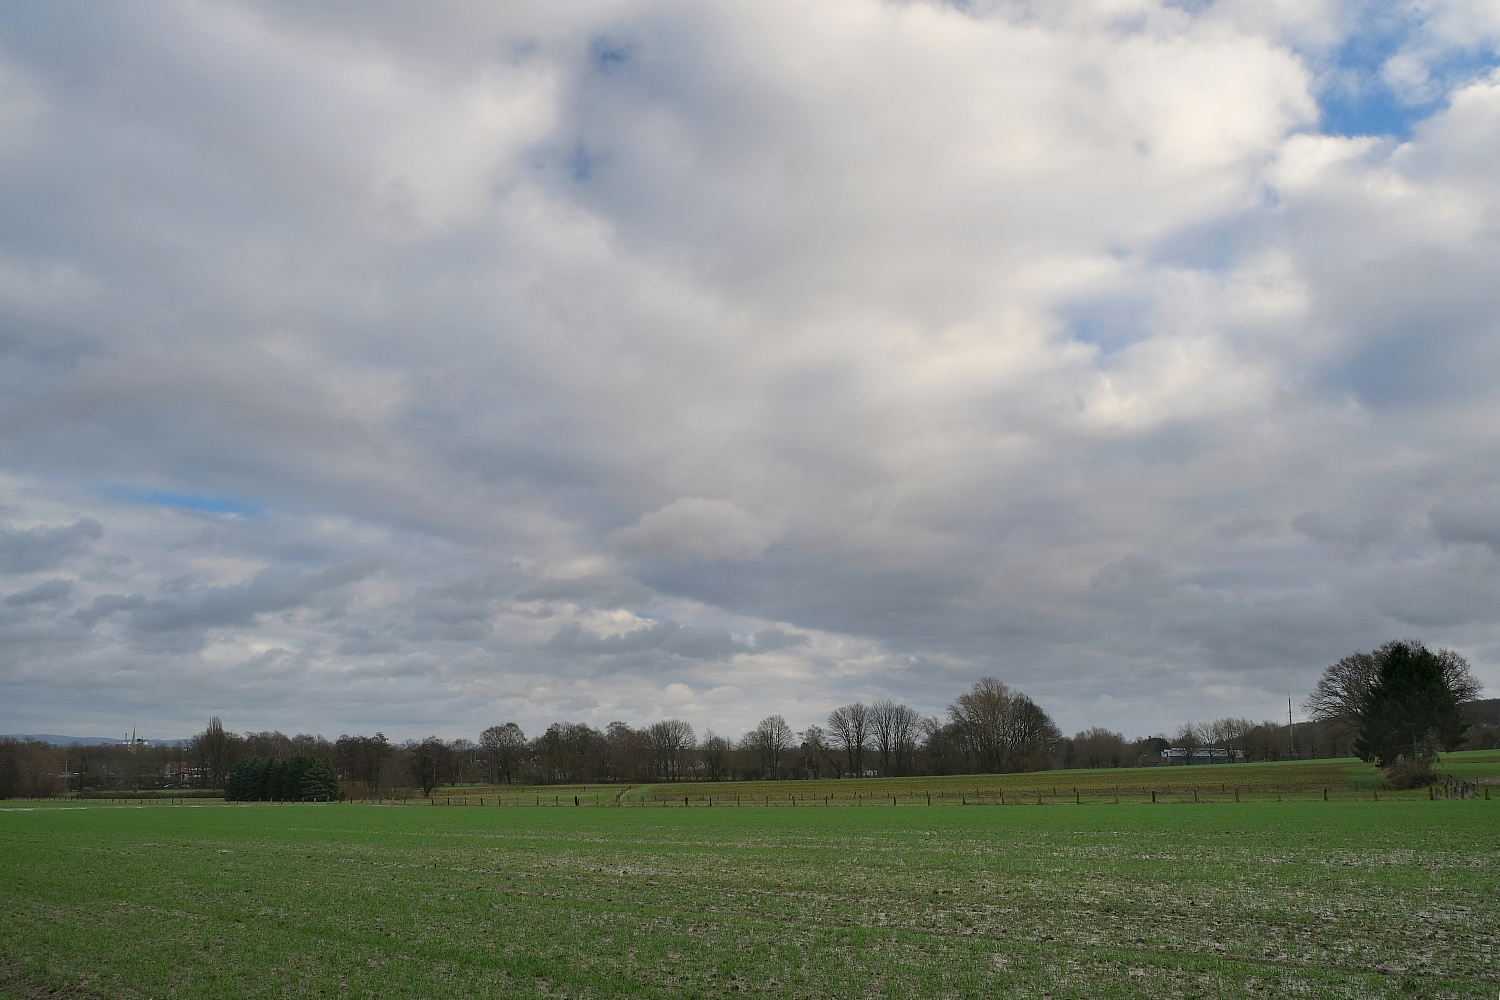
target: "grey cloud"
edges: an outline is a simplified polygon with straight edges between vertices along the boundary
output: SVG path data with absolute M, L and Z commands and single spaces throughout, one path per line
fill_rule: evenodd
M 90 518 L 82 518 L 70 525 L 52 528 L 12 529 L 0 529 L 0 572 L 15 574 L 39 572 L 52 569 L 67 559 L 87 551 L 91 543 L 102 537 L 103 529 L 99 522 Z
M 695 660 L 717 660 L 750 651 L 751 647 L 734 639 L 727 631 L 683 625 L 669 621 L 661 621 L 637 630 L 603 636 L 590 635 L 576 622 L 558 630 L 545 644 L 546 648 L 560 652 L 599 655 L 612 655 L 656 651 Z
M 547 581 L 519 592 L 515 596 L 516 601 L 568 601 L 604 609 L 644 604 L 653 596 L 650 590 L 635 579 L 594 576 L 577 578 Z
M 148 603 L 146 598 L 140 594 L 124 595 L 107 594 L 96 597 L 87 608 L 81 608 L 74 612 L 74 617 L 85 626 L 91 626 L 101 619 L 122 611 L 133 611 L 145 607 Z
M 295 608 L 322 594 L 368 575 L 374 569 L 367 564 L 349 563 L 313 574 L 281 569 L 264 569 L 245 583 L 225 586 L 195 587 L 180 579 L 170 581 L 164 592 L 167 596 L 151 599 L 138 595 L 100 595 L 85 609 L 81 609 L 74 615 L 87 626 L 102 618 L 120 611 L 131 612 L 131 627 L 146 633 L 219 626 L 251 627 L 260 615 Z
M 772 652 L 780 650 L 797 648 L 810 645 L 811 641 L 807 635 L 792 633 L 779 629 L 766 629 L 756 633 L 754 639 L 754 649 L 758 652 Z
M 398 651 L 402 644 L 391 636 L 374 634 L 364 630 L 356 630 L 338 645 L 336 652 L 342 655 L 357 656 L 379 655 Z
M 1465 499 L 1438 503 L 1427 514 L 1437 536 L 1441 541 L 1449 543 L 1476 543 L 1483 544 L 1500 553 L 1500 505 Z
M 62 579 L 51 579 L 27 590 L 14 593 L 6 597 L 3 604 L 17 606 L 52 602 L 64 600 L 72 595 L 74 588 L 72 581 Z

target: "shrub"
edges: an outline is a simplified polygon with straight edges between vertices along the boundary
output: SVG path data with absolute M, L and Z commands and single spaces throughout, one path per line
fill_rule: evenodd
M 1429 786 L 1438 781 L 1440 777 L 1427 759 L 1400 758 L 1392 764 L 1384 769 L 1384 787 L 1393 790 L 1406 790 Z

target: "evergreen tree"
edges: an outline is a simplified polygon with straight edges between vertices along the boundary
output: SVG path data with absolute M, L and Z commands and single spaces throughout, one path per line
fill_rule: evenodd
M 335 800 L 340 799 L 342 795 L 337 775 L 329 761 L 322 758 L 303 757 L 297 759 L 306 762 L 300 774 L 299 786 L 300 796 L 304 801 Z
M 1385 644 L 1379 651 L 1378 675 L 1358 704 L 1358 734 L 1353 747 L 1360 758 L 1388 768 L 1400 760 L 1429 764 L 1439 752 L 1453 750 L 1464 741 L 1468 727 L 1462 708 L 1461 693 L 1450 684 L 1440 659 L 1418 642 L 1400 641 Z
M 329 761 L 324 758 L 301 756 L 278 762 L 261 758 L 246 759 L 238 763 L 226 777 L 225 793 L 227 801 L 316 801 L 341 799 L 342 795 L 337 774 Z

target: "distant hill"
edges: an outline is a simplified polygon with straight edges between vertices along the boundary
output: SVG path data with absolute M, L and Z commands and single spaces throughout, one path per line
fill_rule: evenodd
M 80 737 L 50 734 L 4 734 L 0 738 L 10 738 L 25 741 L 38 741 L 57 746 L 65 746 L 75 743 L 86 745 L 116 745 L 129 742 L 125 739 L 102 737 Z M 176 746 L 186 744 L 188 740 L 158 740 L 154 739 L 145 741 L 152 746 Z

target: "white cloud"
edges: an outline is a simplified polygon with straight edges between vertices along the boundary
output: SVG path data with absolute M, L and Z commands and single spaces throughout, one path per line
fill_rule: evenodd
M 40 7 L 7 13 L 0 42 L 0 197 L 10 209 L 0 279 L 0 565 L 7 573 L 0 679 L 20 730 L 90 729 L 126 714 L 176 736 L 216 711 L 236 726 L 469 734 L 505 716 L 533 728 L 560 717 L 643 722 L 664 711 L 734 732 L 777 710 L 801 727 L 852 697 L 901 697 L 932 713 L 978 676 L 995 673 L 1044 701 L 1064 723 L 1150 732 L 1200 714 L 1249 714 L 1307 688 L 1328 659 L 1414 629 L 1473 654 L 1481 676 L 1500 684 L 1500 636 L 1485 603 L 1500 577 L 1493 536 L 1497 230 L 1495 24 L 1472 3 L 1388 4 L 1376 16 L 1351 3 L 937 2 L 508 4 L 322 8 L 249 1 L 161 8 L 95 3 L 81 24 Z M 1407 139 L 1320 136 L 1318 102 L 1345 73 L 1343 43 L 1395 27 L 1390 60 L 1360 71 L 1428 108 Z

